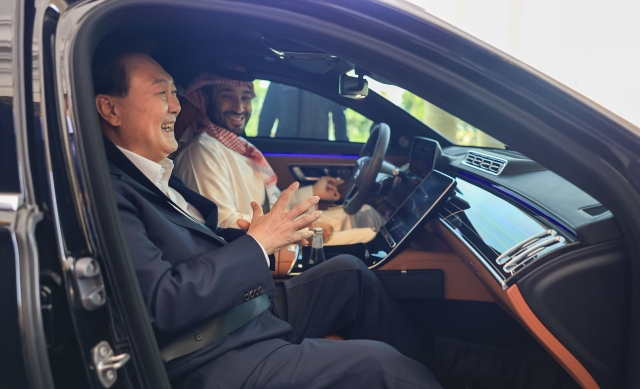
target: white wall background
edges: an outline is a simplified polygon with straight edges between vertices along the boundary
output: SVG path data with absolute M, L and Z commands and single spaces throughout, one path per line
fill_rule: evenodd
M 526 63 L 575 90 L 636 125 L 640 127 L 640 0 L 418 0 L 408 0 L 435 16 L 455 26 Z

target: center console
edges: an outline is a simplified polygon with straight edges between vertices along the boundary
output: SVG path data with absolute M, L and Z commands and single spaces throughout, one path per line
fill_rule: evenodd
M 408 181 L 414 183 L 415 187 L 409 196 L 405 199 L 371 241 L 364 243 L 341 246 L 324 246 L 325 255 L 327 259 L 340 254 L 350 254 L 360 258 L 369 268 L 375 268 L 398 253 L 409 241 L 413 233 L 427 222 L 431 216 L 435 216 L 434 210 L 448 199 L 451 192 L 456 187 L 456 182 L 453 178 L 433 169 L 440 155 L 440 147 L 437 142 L 426 138 L 415 138 L 412 145 L 409 170 L 405 173 Z M 295 258 L 287 275 L 295 275 L 313 266 L 308 263 L 310 247 L 296 248 Z

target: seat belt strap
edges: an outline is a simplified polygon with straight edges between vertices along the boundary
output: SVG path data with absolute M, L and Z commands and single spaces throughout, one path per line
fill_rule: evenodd
M 164 346 L 160 351 L 161 357 L 165 363 L 201 349 L 213 343 L 246 324 L 269 308 L 271 304 L 268 295 L 263 294 L 242 304 L 232 308 L 218 315 L 188 332 L 181 335 Z
M 268 195 L 266 187 L 265 188 L 265 199 L 262 206 L 263 214 L 267 214 L 270 210 L 270 204 Z

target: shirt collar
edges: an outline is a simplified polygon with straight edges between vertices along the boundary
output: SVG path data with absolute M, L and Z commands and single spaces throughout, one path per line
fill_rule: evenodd
M 118 148 L 144 175 L 166 195 L 168 192 L 168 182 L 174 167 L 172 160 L 166 158 L 159 163 L 154 162 L 135 153 L 116 145 Z

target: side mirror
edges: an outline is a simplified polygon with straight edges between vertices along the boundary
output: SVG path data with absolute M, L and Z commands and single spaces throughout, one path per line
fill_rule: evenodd
M 358 77 L 351 77 L 344 74 L 340 76 L 339 85 L 339 94 L 344 97 L 356 99 L 360 99 L 365 98 L 368 94 L 368 82 L 364 79 L 362 74 Z

